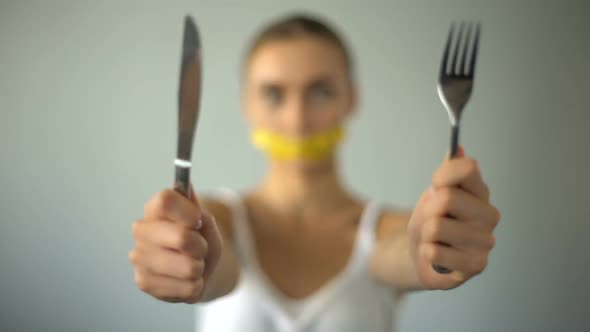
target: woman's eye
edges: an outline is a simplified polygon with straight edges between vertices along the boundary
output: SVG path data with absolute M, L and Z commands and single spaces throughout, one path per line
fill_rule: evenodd
M 277 89 L 267 89 L 265 90 L 264 91 L 263 96 L 266 102 L 271 105 L 276 105 L 280 104 L 282 99 L 282 95 L 280 91 Z
M 325 99 L 329 98 L 333 96 L 333 94 L 332 90 L 327 87 L 314 87 L 310 92 L 310 97 L 313 99 Z

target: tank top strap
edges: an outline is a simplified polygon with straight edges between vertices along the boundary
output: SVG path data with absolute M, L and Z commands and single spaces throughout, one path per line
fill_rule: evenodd
M 377 225 L 382 213 L 382 207 L 380 203 L 376 201 L 369 201 L 366 206 L 359 222 L 357 237 L 355 248 L 356 253 L 354 254 L 359 256 L 359 262 L 367 264 L 375 245 L 375 234 Z
M 209 196 L 222 202 L 230 209 L 231 215 L 231 222 L 233 229 L 233 242 L 235 253 L 243 268 L 252 268 L 256 264 L 251 260 L 255 259 L 253 248 L 253 241 L 250 229 L 248 223 L 247 211 L 242 200 L 240 193 L 235 190 L 228 188 L 219 188 L 212 191 L 208 192 Z

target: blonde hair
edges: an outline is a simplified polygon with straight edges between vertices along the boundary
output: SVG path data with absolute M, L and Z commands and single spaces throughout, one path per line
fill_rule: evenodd
M 350 51 L 346 43 L 339 33 L 328 23 L 315 15 L 298 13 L 276 19 L 265 26 L 257 33 L 250 43 L 244 58 L 243 69 L 247 66 L 254 53 L 262 46 L 268 42 L 277 41 L 281 41 L 305 37 L 312 37 L 322 39 L 330 43 L 338 49 L 343 57 L 349 76 L 352 77 L 353 69 L 353 63 Z

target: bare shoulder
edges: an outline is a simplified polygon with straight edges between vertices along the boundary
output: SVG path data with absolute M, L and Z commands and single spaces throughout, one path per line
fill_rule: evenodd
M 393 238 L 405 232 L 409 220 L 411 215 L 411 211 L 402 209 L 396 209 L 389 207 L 384 209 L 383 210 L 380 219 L 378 223 L 376 231 L 376 235 L 377 241 L 379 241 Z
M 215 218 L 217 224 L 220 230 L 223 234 L 226 239 L 230 239 L 233 237 L 232 216 L 232 212 L 230 207 L 220 200 L 210 196 L 204 195 L 199 197 L 199 203 L 203 209 L 212 214 Z

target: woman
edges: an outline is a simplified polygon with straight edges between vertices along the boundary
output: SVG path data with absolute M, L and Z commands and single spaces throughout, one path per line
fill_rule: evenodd
M 162 301 L 198 303 L 200 331 L 391 331 L 394 325 L 394 313 L 403 294 L 413 290 L 454 288 L 483 271 L 494 242 L 493 231 L 500 218 L 498 211 L 490 203 L 488 190 L 480 175 L 476 162 L 461 151 L 458 159 L 445 160 L 433 175 L 432 184 L 422 195 L 412 213 L 385 207 L 373 201 L 366 201 L 343 186 L 337 169 L 337 149 L 347 123 L 355 111 L 356 93 L 351 57 L 340 37 L 325 24 L 310 16 L 291 16 L 272 23 L 256 37 L 245 59 L 243 77 L 243 110 L 253 130 L 253 143 L 268 155 L 268 167 L 264 180 L 249 192 L 239 194 L 227 189 L 189 200 L 171 189 L 162 190 L 146 203 L 144 217 L 132 225 L 136 245 L 129 255 L 135 267 L 135 281 L 140 289 Z M 432 268 L 433 264 L 452 269 L 452 274 L 442 274 Z

